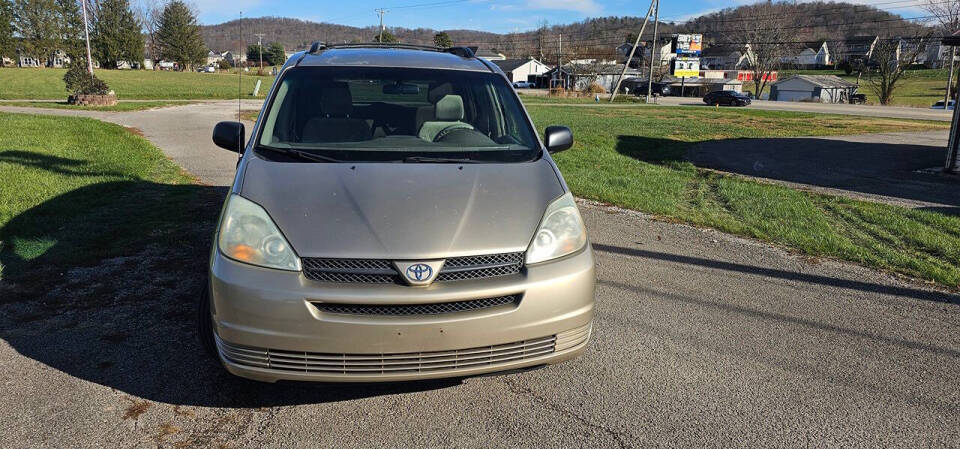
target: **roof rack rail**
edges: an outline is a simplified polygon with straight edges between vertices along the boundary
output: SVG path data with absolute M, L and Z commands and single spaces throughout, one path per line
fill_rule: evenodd
M 327 49 L 342 48 L 386 48 L 420 50 L 429 51 L 444 52 L 466 58 L 476 58 L 475 50 L 470 47 L 457 46 L 445 48 L 427 45 L 410 44 L 402 43 L 381 43 L 377 42 L 367 43 L 355 43 L 327 44 L 321 41 L 314 41 L 307 53 L 314 54 Z

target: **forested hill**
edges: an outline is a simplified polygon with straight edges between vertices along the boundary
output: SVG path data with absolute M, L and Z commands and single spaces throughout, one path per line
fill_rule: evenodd
M 445 30 L 456 45 L 466 45 L 498 50 L 510 57 L 541 56 L 551 61 L 558 51 L 562 34 L 564 59 L 613 57 L 615 46 L 628 40 L 640 29 L 644 17 L 600 17 L 567 24 L 542 24 L 539 29 L 520 33 L 499 34 L 475 30 Z M 772 5 L 778 17 L 789 17 L 791 38 L 798 40 L 838 40 L 857 35 L 911 35 L 923 27 L 894 14 L 870 6 L 839 2 L 810 2 L 806 3 L 776 3 Z M 243 19 L 244 42 L 256 43 L 255 33 L 263 33 L 265 43 L 280 42 L 289 50 L 308 47 L 313 41 L 338 42 L 370 42 L 378 32 L 376 26 L 362 28 L 279 17 Z M 661 22 L 659 31 L 665 35 L 677 32 L 703 33 L 707 42 L 729 42 L 739 23 L 751 13 L 752 6 L 748 5 L 707 14 L 683 23 Z M 209 48 L 216 50 L 236 49 L 240 47 L 237 20 L 203 27 L 204 39 Z M 428 28 L 387 28 L 403 43 L 431 44 L 436 30 Z M 643 35 L 646 40 L 652 33 L 652 22 Z
M 255 34 L 263 34 L 263 43 L 281 42 L 287 50 L 307 48 L 313 42 L 318 40 L 326 42 L 371 42 L 379 29 L 375 26 L 361 28 L 328 23 L 319 23 L 297 19 L 276 17 L 260 17 L 243 20 L 244 41 L 249 44 L 257 41 Z M 238 19 L 223 24 L 203 26 L 202 30 L 204 41 L 210 49 L 222 51 L 240 48 Z M 412 29 L 400 28 L 388 28 L 401 42 L 425 44 L 431 43 L 437 31 L 425 28 Z M 495 39 L 498 34 L 471 30 L 446 30 L 456 43 L 470 40 L 479 41 Z

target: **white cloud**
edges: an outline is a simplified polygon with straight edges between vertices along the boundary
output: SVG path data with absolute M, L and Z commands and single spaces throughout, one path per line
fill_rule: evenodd
M 527 7 L 531 9 L 548 9 L 573 11 L 588 15 L 600 13 L 602 7 L 594 0 L 526 0 Z

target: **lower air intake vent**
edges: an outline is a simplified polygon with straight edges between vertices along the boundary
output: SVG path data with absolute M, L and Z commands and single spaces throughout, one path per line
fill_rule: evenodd
M 320 303 L 313 303 L 321 312 L 339 314 L 366 315 L 399 316 L 422 315 L 434 315 L 479 310 L 507 306 L 516 307 L 520 301 L 520 295 L 511 295 L 499 297 L 464 301 L 424 304 L 408 304 L 386 305 Z
M 221 355 L 228 361 L 237 365 L 288 372 L 327 374 L 345 374 L 363 376 L 370 376 L 457 370 L 502 364 L 549 355 L 555 352 L 556 336 L 551 336 L 503 344 L 456 350 L 412 353 L 366 354 L 337 354 L 274 350 L 236 345 L 222 341 L 217 335 L 216 342 Z

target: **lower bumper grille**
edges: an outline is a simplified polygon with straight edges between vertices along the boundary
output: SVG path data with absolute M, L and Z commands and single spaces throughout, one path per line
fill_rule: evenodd
M 557 334 L 547 337 L 504 344 L 448 351 L 387 354 L 339 354 L 317 353 L 256 348 L 226 343 L 216 335 L 216 342 L 221 354 L 227 361 L 244 366 L 290 372 L 325 374 L 382 375 L 416 373 L 464 369 L 502 364 L 548 355 L 556 352 Z
M 464 301 L 438 303 L 420 304 L 377 305 L 361 304 L 312 303 L 320 312 L 339 314 L 392 316 L 432 315 L 480 310 L 510 306 L 515 307 L 519 305 L 521 295 L 505 296 Z

